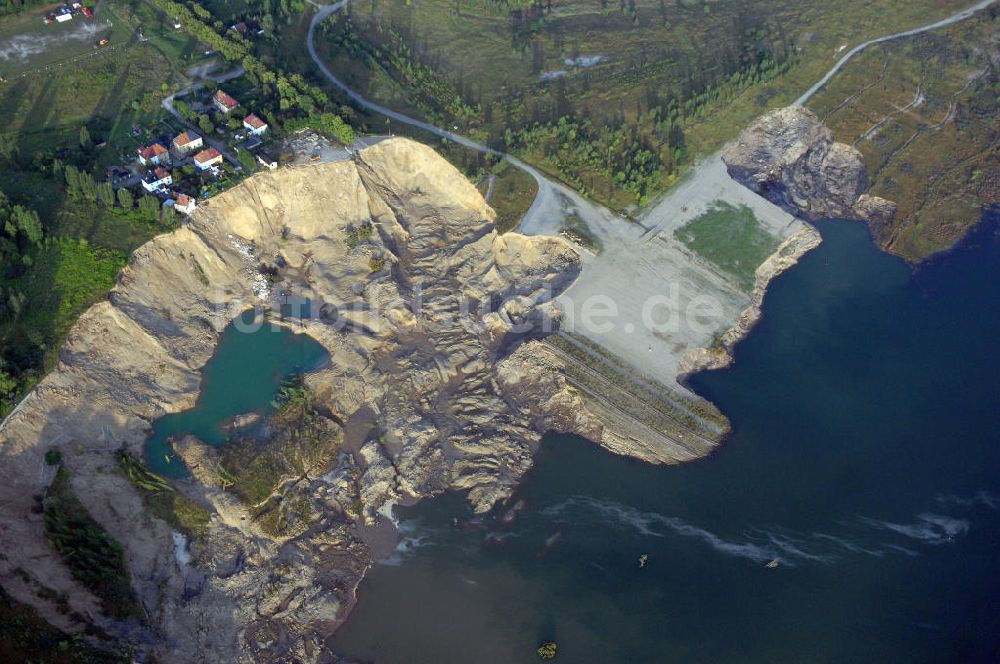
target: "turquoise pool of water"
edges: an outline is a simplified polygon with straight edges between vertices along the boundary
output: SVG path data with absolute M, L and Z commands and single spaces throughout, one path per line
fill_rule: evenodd
M 153 471 L 169 477 L 181 477 L 187 474 L 184 464 L 173 452 L 168 442 L 170 438 L 191 434 L 212 445 L 223 445 L 227 438 L 221 426 L 234 416 L 252 411 L 266 415 L 271 409 L 270 405 L 282 381 L 289 375 L 315 368 L 327 358 L 326 350 L 307 334 L 296 334 L 287 328 L 264 320 L 254 310 L 249 310 L 223 330 L 216 352 L 203 369 L 200 395 L 194 408 L 159 418 L 153 425 L 153 433 L 147 443 L 147 463 Z

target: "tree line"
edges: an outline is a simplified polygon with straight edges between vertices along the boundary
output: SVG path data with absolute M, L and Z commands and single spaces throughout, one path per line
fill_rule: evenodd
M 0 15 L 6 15 L 19 13 L 35 7 L 51 4 L 48 0 L 4 0 L 0 5 Z

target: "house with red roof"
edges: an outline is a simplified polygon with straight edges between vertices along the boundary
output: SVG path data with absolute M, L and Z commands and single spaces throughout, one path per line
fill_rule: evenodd
M 169 164 L 170 160 L 169 150 L 159 143 L 155 143 L 148 146 L 142 147 L 138 149 L 138 161 L 145 166 Z
M 256 115 L 252 113 L 244 117 L 243 125 L 251 135 L 259 136 L 263 135 L 268 129 L 268 125 Z
M 194 155 L 194 160 L 196 168 L 203 171 L 209 169 L 214 166 L 222 163 L 223 159 L 223 155 L 214 147 L 210 147 Z
M 223 113 L 227 114 L 229 113 L 240 105 L 238 101 L 220 89 L 216 91 L 213 97 L 213 104 Z
M 175 210 L 183 213 L 189 215 L 196 209 L 196 202 L 194 198 L 186 194 L 181 193 L 177 196 L 174 203 Z
M 173 148 L 176 154 L 181 155 L 185 155 L 190 153 L 203 147 L 203 138 L 193 131 L 185 131 L 174 138 L 172 141 Z

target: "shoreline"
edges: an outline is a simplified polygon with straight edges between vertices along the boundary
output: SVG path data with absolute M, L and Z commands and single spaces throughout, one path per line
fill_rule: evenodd
M 720 336 L 717 345 L 705 348 L 696 348 L 687 352 L 681 360 L 681 369 L 677 381 L 686 387 L 688 377 L 697 373 L 725 368 L 732 365 L 735 360 L 733 353 L 735 346 L 747 337 L 763 316 L 762 306 L 769 287 L 773 280 L 796 265 L 804 255 L 816 248 L 822 243 L 822 237 L 814 226 L 806 222 L 804 228 L 789 236 L 768 259 L 757 268 L 755 275 L 755 282 L 751 297 L 751 304 L 741 314 L 738 320 Z

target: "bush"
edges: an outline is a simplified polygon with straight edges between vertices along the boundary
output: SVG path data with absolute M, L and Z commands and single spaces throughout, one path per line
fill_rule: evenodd
M 123 548 L 97 522 L 93 520 L 73 493 L 69 484 L 69 472 L 61 465 L 43 501 L 43 509 L 45 529 L 48 540 L 60 554 L 76 579 L 101 599 L 106 612 L 120 618 L 139 615 L 139 609 L 132 596 L 127 569 L 125 565 Z
M 537 653 L 542 660 L 550 660 L 555 658 L 557 653 L 557 644 L 554 642 L 546 642 L 537 648 Z
M 46 451 L 44 457 L 47 464 L 52 466 L 57 465 L 61 462 L 62 458 L 61 452 L 57 449 L 51 448 Z

